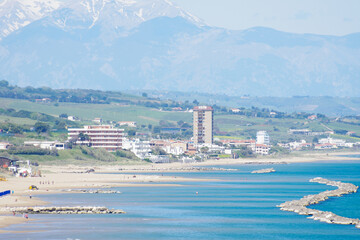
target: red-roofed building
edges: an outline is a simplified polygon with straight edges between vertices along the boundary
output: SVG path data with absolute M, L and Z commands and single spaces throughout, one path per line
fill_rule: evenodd
M 250 148 L 254 151 L 255 151 L 255 147 L 256 141 L 254 140 L 241 140 L 227 139 L 223 139 L 219 141 L 225 145 L 236 146 L 234 147 L 246 146 Z
M 269 151 L 271 147 L 269 145 L 261 144 L 256 144 L 256 148 L 255 153 L 259 155 L 268 155 L 269 153 Z

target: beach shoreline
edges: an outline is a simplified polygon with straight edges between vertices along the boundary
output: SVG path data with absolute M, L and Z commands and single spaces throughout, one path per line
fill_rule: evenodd
M 3 209 L 7 207 L 23 207 L 42 206 L 50 204 L 35 196 L 46 194 L 66 194 L 68 189 L 99 189 L 117 187 L 145 187 L 180 186 L 180 182 L 193 181 L 216 181 L 216 179 L 199 179 L 170 176 L 161 176 L 161 172 L 180 172 L 205 171 L 208 166 L 258 164 L 284 164 L 313 162 L 350 161 L 360 160 L 358 157 L 343 157 L 346 155 L 360 155 L 360 152 L 334 152 L 332 153 L 310 153 L 299 156 L 295 156 L 276 158 L 268 157 L 240 159 L 230 159 L 210 160 L 205 162 L 193 163 L 148 164 L 144 165 L 110 166 L 76 166 L 72 165 L 62 166 L 42 166 L 41 169 L 44 173 L 41 177 L 34 177 L 22 178 L 10 177 L 7 181 L 1 182 L 3 189 L 14 191 L 14 194 L 6 196 L 0 198 L 0 229 L 4 228 L 14 224 L 24 223 L 30 220 L 17 216 L 12 216 L 12 213 Z M 28 190 L 31 185 L 37 186 L 40 190 Z M 84 173 L 89 169 L 94 169 L 95 173 Z M 150 175 L 141 175 L 141 173 L 155 173 Z M 195 168 L 189 171 L 189 167 Z M 232 170 L 224 168 L 224 171 Z M 0 230 L 1 233 L 6 231 Z

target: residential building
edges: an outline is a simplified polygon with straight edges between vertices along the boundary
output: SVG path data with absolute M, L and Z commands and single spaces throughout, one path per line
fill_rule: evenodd
M 47 103 L 51 102 L 51 99 L 49 98 L 44 98 L 40 99 L 35 99 L 35 102 L 38 103 Z
M 92 121 L 99 124 L 100 124 L 104 123 L 103 122 L 102 118 L 96 118 Z
M 295 142 L 283 143 L 278 143 L 278 146 L 291 150 L 300 150 L 304 149 L 309 148 L 312 146 L 312 143 L 307 143 L 306 140 L 301 140 L 300 142 L 294 141 Z
M 236 108 L 232 108 L 229 110 L 233 113 L 239 113 L 242 111 L 240 109 Z
M 52 150 L 55 149 L 60 150 L 64 150 L 65 148 L 65 143 L 54 141 L 25 141 L 23 145 L 32 146 L 38 147 L 44 149 L 48 149 Z
M 330 144 L 334 144 L 338 147 L 344 147 L 346 145 L 346 141 L 341 139 L 336 139 L 329 137 L 327 138 L 325 138 L 319 139 L 319 144 L 325 144 L 329 143 Z
M 5 150 L 12 145 L 8 142 L 0 142 L 0 150 Z
M 80 121 L 80 119 L 78 117 L 74 116 L 68 116 L 67 119 L 71 121 Z
M 119 126 L 122 126 L 135 127 L 137 126 L 136 122 L 132 121 L 121 121 L 117 122 Z
M 186 142 L 178 141 L 174 142 L 172 142 L 168 145 L 163 148 L 168 154 L 179 155 L 183 154 L 187 151 L 188 145 Z
M 195 148 L 194 145 L 188 144 L 187 148 L 187 152 L 186 150 L 185 154 L 190 155 L 195 155 L 197 152 L 196 146 Z
M 183 141 L 167 140 L 154 140 L 150 142 L 150 146 L 153 148 L 158 148 L 163 149 L 166 153 L 176 155 L 180 155 L 185 153 L 189 150 L 188 147 L 189 146 L 187 142 Z M 196 153 L 196 148 L 195 151 Z
M 210 144 L 210 146 L 213 142 L 213 108 L 209 106 L 196 106 L 193 110 L 193 133 L 194 143 L 197 144 Z
M 333 149 L 337 148 L 336 144 L 326 143 L 322 143 L 324 144 L 316 144 L 314 148 L 318 150 L 331 149 Z
M 150 143 L 151 148 L 162 148 L 168 145 L 169 143 L 168 141 L 164 140 L 152 140 Z
M 139 139 L 124 139 L 123 144 L 123 149 L 126 149 L 134 153 L 137 157 L 142 159 L 149 158 L 150 156 L 151 151 L 150 142 L 148 141 L 142 141 Z
M 255 153 L 259 155 L 268 155 L 269 153 L 270 147 L 269 145 L 261 144 L 256 144 L 256 148 Z
M 256 140 L 243 140 L 227 139 L 223 139 L 219 141 L 225 145 L 227 145 L 237 147 L 246 146 L 252 150 L 253 151 L 255 151 Z
M 265 131 L 258 131 L 257 133 L 256 140 L 256 144 L 261 144 L 270 145 L 270 138 L 267 132 Z
M 75 144 L 84 144 L 96 148 L 103 148 L 109 151 L 114 151 L 121 150 L 124 137 L 124 129 L 117 129 L 112 126 L 108 125 L 93 125 L 89 126 L 85 126 L 84 128 L 68 128 L 68 139 L 76 139 Z M 82 132 L 84 139 L 80 139 L 79 136 Z

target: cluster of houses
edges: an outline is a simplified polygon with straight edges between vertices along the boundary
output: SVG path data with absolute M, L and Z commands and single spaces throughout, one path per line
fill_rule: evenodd
M 153 139 L 148 136 L 126 136 L 124 129 L 117 127 L 124 127 L 137 128 L 136 122 L 130 121 L 110 122 L 118 126 L 110 125 L 105 125 L 102 118 L 96 118 L 92 120 L 97 125 L 90 125 L 79 128 L 68 128 L 68 143 L 78 145 L 85 145 L 94 148 L 101 148 L 111 152 L 126 150 L 133 152 L 138 158 L 147 160 L 157 163 L 164 163 L 177 160 L 183 162 L 189 162 L 202 160 L 207 158 L 232 157 L 238 157 L 240 151 L 249 150 L 256 155 L 266 155 L 270 154 L 271 146 L 269 134 L 265 131 L 258 131 L 256 135 L 256 140 L 218 139 L 214 141 L 213 132 L 213 109 L 209 106 L 196 106 L 193 110 L 193 137 L 189 140 L 159 139 Z M 352 147 L 357 143 L 348 143 L 344 140 L 329 137 L 327 138 L 319 139 L 318 143 L 314 145 L 303 140 L 286 143 L 278 143 L 279 146 L 293 151 L 311 148 L 318 149 L 332 149 L 342 147 Z M 55 150 L 64 150 L 68 144 L 65 142 L 53 141 L 25 141 L 24 146 L 33 146 L 45 149 Z M 325 134 L 311 131 L 307 129 L 290 129 L 288 134 L 298 135 L 315 136 Z M 0 143 L 0 149 L 4 150 L 11 146 L 9 143 Z M 68 120 L 78 120 L 73 116 L 68 116 Z M 309 116 L 310 120 L 316 119 L 316 115 Z M 324 132 L 330 136 L 333 132 Z M 239 109 L 231 109 L 235 112 Z
M 328 138 L 322 138 L 318 140 L 318 143 L 312 143 L 306 142 L 306 140 L 297 141 L 286 143 L 278 143 L 278 146 L 294 151 L 309 149 L 313 147 L 316 151 L 317 150 L 336 149 L 341 147 L 342 148 L 351 148 L 357 145 L 360 145 L 360 143 L 346 142 L 345 140 L 339 139 L 335 139 L 331 137 L 326 137 Z

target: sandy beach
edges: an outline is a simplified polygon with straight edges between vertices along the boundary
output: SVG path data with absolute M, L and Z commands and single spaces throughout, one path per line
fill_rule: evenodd
M 42 177 L 30 177 L 24 178 L 14 177 L 10 177 L 5 181 L 0 182 L 2 189 L 14 191 L 14 193 L 0 198 L 0 229 L 10 225 L 25 222 L 29 220 L 19 216 L 12 216 L 12 212 L 7 209 L 7 207 L 27 207 L 48 205 L 49 203 L 40 200 L 36 195 L 47 194 L 66 194 L 68 189 L 82 189 L 91 188 L 95 189 L 115 187 L 134 187 L 147 186 L 151 187 L 172 186 L 180 186 L 175 182 L 194 181 L 206 181 L 206 179 L 195 179 L 156 175 L 111 174 L 101 173 L 80 173 L 85 167 L 78 167 L 74 166 L 62 167 L 53 166 L 49 168 L 54 171 L 51 173 L 43 174 Z M 33 185 L 37 186 L 40 190 L 29 190 L 29 186 Z M 64 168 L 68 170 L 71 168 L 72 172 L 62 172 Z
M 3 208 L 10 207 L 20 207 L 41 206 L 50 204 L 41 200 L 35 195 L 60 193 L 66 195 L 66 190 L 91 188 L 95 189 L 117 187 L 129 187 L 146 186 L 153 187 L 170 186 L 179 186 L 178 182 L 191 181 L 209 181 L 206 179 L 194 179 L 171 176 L 161 176 L 161 172 L 191 171 L 191 169 L 204 168 L 208 166 L 243 164 L 287 164 L 305 162 L 347 161 L 356 160 L 360 160 L 359 158 L 342 157 L 338 155 L 355 155 L 360 153 L 352 152 L 336 152 L 332 153 L 312 153 L 295 156 L 279 158 L 274 158 L 270 157 L 245 159 L 232 159 L 210 160 L 205 162 L 186 164 L 181 163 L 161 164 L 132 165 L 122 166 L 41 166 L 43 172 L 42 177 L 30 177 L 24 178 L 10 177 L 5 181 L 0 182 L 1 186 L 3 190 L 11 190 L 15 193 L 0 198 L 0 229 L 12 224 L 16 224 L 30 221 L 20 216 L 12 216 L 12 212 L 7 211 Z M 30 185 L 36 185 L 40 190 L 29 190 Z M 155 174 L 149 175 L 141 175 L 141 172 L 152 172 Z M 84 173 L 90 169 L 94 169 L 96 173 Z M 117 174 L 106 174 L 110 172 L 119 173 Z M 133 172 L 133 174 L 124 174 L 128 172 Z M 226 171 L 226 168 L 222 170 Z

